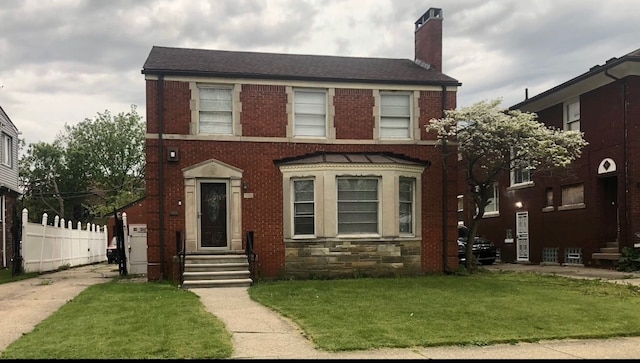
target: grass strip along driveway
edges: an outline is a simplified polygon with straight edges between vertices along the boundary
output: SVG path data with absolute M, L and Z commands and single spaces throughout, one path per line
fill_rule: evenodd
M 255 300 L 294 320 L 320 349 L 331 351 L 359 350 L 389 347 L 404 348 L 415 346 L 476 345 L 569 338 L 602 338 L 618 336 L 640 336 L 640 289 L 634 286 L 532 273 L 496 272 L 484 271 L 474 275 L 439 275 L 405 278 L 391 278 L 260 282 L 249 288 L 250 296 Z M 51 358 L 55 359 L 110 358 L 228 358 L 233 354 L 230 335 L 218 319 L 206 311 L 196 295 L 169 284 L 148 282 L 128 283 L 117 281 L 91 286 L 1 353 L 0 358 Z

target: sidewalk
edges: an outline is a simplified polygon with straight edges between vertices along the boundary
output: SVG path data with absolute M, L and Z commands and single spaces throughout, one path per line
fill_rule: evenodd
M 640 337 L 630 337 L 595 340 L 558 340 L 533 343 L 503 344 L 490 346 L 413 348 L 407 349 L 386 349 L 332 353 L 316 350 L 310 340 L 306 339 L 300 329 L 286 318 L 250 299 L 247 288 L 199 288 L 190 290 L 199 296 L 205 308 L 214 315 L 222 320 L 232 335 L 234 347 L 233 359 L 636 359 L 640 358 Z M 32 330 L 39 323 L 90 285 L 105 282 L 118 275 L 117 265 L 102 264 L 73 268 L 68 270 L 42 275 L 36 278 L 0 285 L 0 352 L 23 334 Z M 524 271 L 555 274 L 577 278 L 592 278 L 640 286 L 640 273 L 626 273 L 615 271 L 580 267 L 503 264 L 498 264 L 486 267 L 492 270 Z

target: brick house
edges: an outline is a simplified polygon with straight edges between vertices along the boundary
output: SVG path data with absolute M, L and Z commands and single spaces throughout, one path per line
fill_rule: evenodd
M 126 213 L 127 219 L 127 224 L 146 224 L 148 212 L 146 208 L 145 197 L 143 197 L 116 210 L 115 212 Z M 107 219 L 107 223 L 108 241 L 110 241 L 115 235 L 116 224 L 114 215 L 112 213 Z
M 497 195 L 479 227 L 479 232 L 494 241 L 501 251 L 501 259 L 506 262 L 556 264 L 573 264 L 597 267 L 611 267 L 624 247 L 634 247 L 640 240 L 640 49 L 618 58 L 611 58 L 602 65 L 597 65 L 580 75 L 509 108 L 538 113 L 539 122 L 556 128 L 581 130 L 589 144 L 569 170 L 561 173 L 532 173 L 526 170 L 519 170 L 503 177 L 494 190 Z
M 415 22 L 415 60 L 283 54 L 153 47 L 143 67 L 147 94 L 146 193 L 148 240 L 148 280 L 181 278 L 175 258 L 182 238 L 188 256 L 243 254 L 250 234 L 257 254 L 255 273 L 260 278 L 373 275 L 400 275 L 438 272 L 457 267 L 455 201 L 455 173 L 443 173 L 443 159 L 455 164 L 455 155 L 444 158 L 442 147 L 423 129 L 431 118 L 441 118 L 445 109 L 455 109 L 458 81 L 442 73 L 442 10 L 431 8 Z
M 8 268 L 13 266 L 12 259 L 16 250 L 16 246 L 19 242 L 14 235 L 18 233 L 13 226 L 15 218 L 20 218 L 22 212 L 18 209 L 17 200 L 20 194 L 18 187 L 18 139 L 19 131 L 2 108 L 0 106 L 0 268 Z

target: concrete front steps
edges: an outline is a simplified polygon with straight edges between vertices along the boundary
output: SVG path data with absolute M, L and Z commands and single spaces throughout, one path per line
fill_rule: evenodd
M 251 285 L 252 281 L 247 257 L 243 252 L 239 253 L 230 253 L 205 254 L 189 254 L 185 256 L 185 261 L 182 288 L 186 289 L 195 288 L 236 287 L 247 287 Z
M 594 253 L 592 254 L 592 258 L 598 266 L 599 265 L 609 267 L 615 267 L 615 264 L 620 258 L 622 256 L 619 250 L 619 242 L 607 242 L 607 247 L 600 248 L 600 252 Z

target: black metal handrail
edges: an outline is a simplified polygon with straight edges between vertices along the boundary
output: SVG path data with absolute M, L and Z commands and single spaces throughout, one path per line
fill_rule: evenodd
M 255 266 L 257 258 L 257 254 L 255 253 L 254 246 L 254 231 L 248 231 L 246 236 L 245 251 L 248 260 L 251 280 L 255 281 L 256 275 Z
M 176 250 L 179 252 L 177 253 L 179 260 L 179 283 L 181 286 L 184 282 L 184 277 L 186 254 L 186 239 L 182 235 L 181 231 L 176 231 Z

